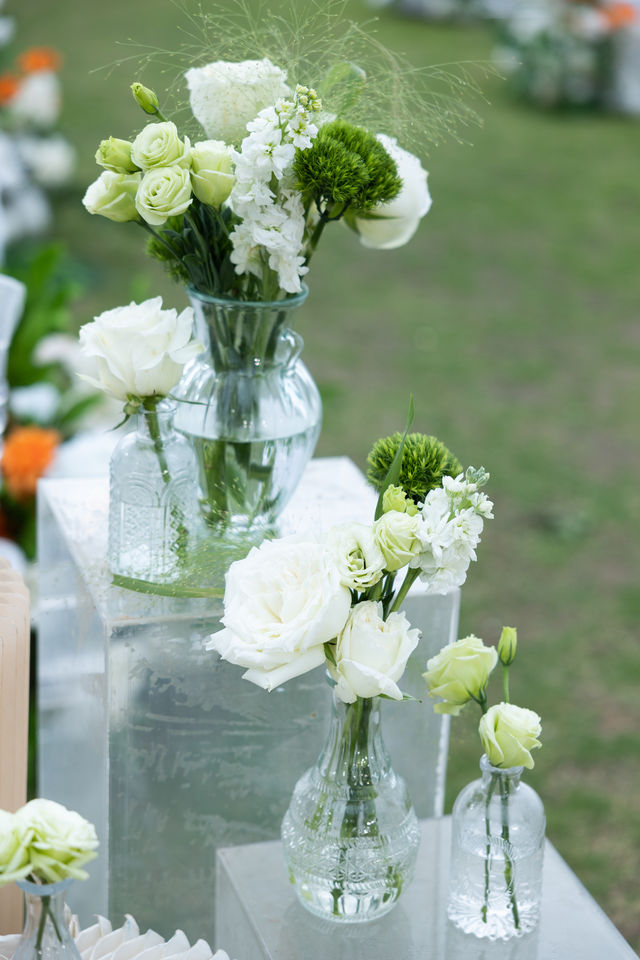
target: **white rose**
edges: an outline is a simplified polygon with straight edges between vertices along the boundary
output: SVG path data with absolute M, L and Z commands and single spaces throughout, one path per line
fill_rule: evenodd
M 479 732 L 485 752 L 490 763 L 496 767 L 507 768 L 517 766 L 522 766 L 532 769 L 534 765 L 530 750 L 542 747 L 538 738 L 541 732 L 541 721 L 539 715 L 531 710 L 508 703 L 501 703 L 491 707 L 482 717 L 479 724 Z
M 389 572 L 395 572 L 408 564 L 421 550 L 421 541 L 417 538 L 418 516 L 395 510 L 389 510 L 380 517 L 374 524 L 374 533 L 375 539 L 384 557 L 386 568 Z
M 204 129 L 208 137 L 230 143 L 238 143 L 245 136 L 247 123 L 255 118 L 262 109 L 275 104 L 279 98 L 286 96 L 290 91 L 286 83 L 286 73 L 266 58 L 262 60 L 248 60 L 237 63 L 226 61 L 216 61 L 203 67 L 190 69 L 185 75 L 190 93 L 190 102 L 193 113 Z
M 209 140 L 195 144 L 191 152 L 191 181 L 193 192 L 198 199 L 204 203 L 218 207 L 228 198 L 234 184 L 233 167 L 233 150 L 222 141 Z
M 136 137 L 131 147 L 131 159 L 136 166 L 143 170 L 154 169 L 160 167 L 169 167 L 176 165 L 186 168 L 190 166 L 190 142 L 186 136 L 184 142 L 179 139 L 177 129 L 174 123 L 167 121 L 165 122 L 149 123 Z
M 136 193 L 135 204 L 136 210 L 148 224 L 158 226 L 164 224 L 169 217 L 182 215 L 192 202 L 190 176 L 188 170 L 177 166 L 155 168 L 146 172 Z
M 379 133 L 377 137 L 396 163 L 399 175 L 403 182 L 401 190 L 397 197 L 388 203 L 378 205 L 371 211 L 375 218 L 355 217 L 355 224 L 363 245 L 377 249 L 393 249 L 406 244 L 416 232 L 420 221 L 430 209 L 432 203 L 427 184 L 427 173 L 416 156 L 398 146 L 397 140 Z
M 37 71 L 21 79 L 17 93 L 11 98 L 8 108 L 11 115 L 20 125 L 31 126 L 47 129 L 55 126 L 59 117 L 61 106 L 61 98 L 60 83 L 56 74 L 51 71 Z
M 125 222 L 138 219 L 135 200 L 141 181 L 141 174 L 126 175 L 105 171 L 88 188 L 82 201 L 89 214 L 98 214 L 116 222 Z
M 405 669 L 408 658 L 419 642 L 420 631 L 412 628 L 403 612 L 391 613 L 385 622 L 380 615 L 381 605 L 372 601 L 363 601 L 352 608 L 349 618 L 338 638 L 335 650 L 336 666 L 329 664 L 329 671 L 337 683 L 336 692 L 340 699 L 347 703 L 354 702 L 357 697 L 368 698 L 383 694 L 395 700 L 401 700 L 403 696 L 397 684 Z
M 31 836 L 31 832 L 25 824 L 16 815 L 0 809 L 0 886 L 26 877 L 31 871 L 31 862 L 29 854 L 29 843 Z
M 345 624 L 349 612 L 351 599 L 349 590 L 341 584 L 339 574 L 330 552 L 321 543 L 301 541 L 295 537 L 264 542 L 259 548 L 253 548 L 245 559 L 232 563 L 226 576 L 223 622 L 226 628 L 212 635 L 207 646 L 229 662 L 248 668 L 243 677 L 270 691 L 290 679 L 314 668 L 325 662 L 323 644 L 335 638 Z
M 497 664 L 498 656 L 496 649 L 485 645 L 481 639 L 472 635 L 444 646 L 437 655 L 427 661 L 427 672 L 423 674 L 430 697 L 441 697 L 441 702 L 434 704 L 435 713 L 458 715 L 464 705 L 474 698 L 479 699 L 484 695 L 491 673 Z
M 31 872 L 45 882 L 54 883 L 67 877 L 86 879 L 88 874 L 81 868 L 97 856 L 96 850 L 99 845 L 94 826 L 80 815 L 55 802 L 43 799 L 37 799 L 29 802 L 17 812 L 16 816 L 31 833 L 29 848 L 31 860 Z
M 342 584 L 350 589 L 362 591 L 376 584 L 382 577 L 385 566 L 385 558 L 377 544 L 371 527 L 361 523 L 346 523 L 333 527 L 327 534 L 326 543 L 336 562 Z
M 203 349 L 200 344 L 192 340 L 193 311 L 188 307 L 179 314 L 175 309 L 162 310 L 162 297 L 157 297 L 139 304 L 133 303 L 104 312 L 80 329 L 80 343 L 85 355 L 94 358 L 97 368 L 97 378 L 85 376 L 81 377 L 121 401 L 129 397 L 166 396 L 180 379 L 184 365 Z

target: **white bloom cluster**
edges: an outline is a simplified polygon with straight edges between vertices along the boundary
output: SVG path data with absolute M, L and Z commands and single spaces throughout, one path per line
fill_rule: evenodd
M 249 134 L 242 142 L 240 152 L 235 153 L 235 184 L 229 199 L 230 206 L 242 220 L 231 234 L 233 249 L 231 259 L 239 275 L 248 272 L 261 277 L 265 258 L 278 276 L 280 287 L 289 293 L 298 293 L 301 289 L 300 279 L 307 271 L 302 254 L 305 225 L 304 207 L 299 193 L 292 183 L 291 172 L 296 150 L 309 148 L 319 129 L 312 121 L 313 114 L 321 110 L 321 102 L 313 90 L 297 85 L 293 100 L 280 99 L 274 106 L 265 107 L 247 126 Z
M 457 478 L 444 477 L 442 486 L 429 492 L 422 507 L 417 523 L 416 534 L 421 544 L 421 550 L 410 562 L 411 567 L 420 569 L 420 579 L 427 583 L 429 592 L 444 593 L 464 583 L 470 562 L 477 559 L 475 549 L 479 543 L 485 520 L 493 517 L 493 503 L 478 488 L 488 478 L 484 471 L 474 471 L 471 467 L 466 475 L 460 474 Z

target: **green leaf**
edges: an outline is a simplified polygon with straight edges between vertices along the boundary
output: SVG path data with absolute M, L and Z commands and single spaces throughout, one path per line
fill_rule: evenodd
M 334 645 L 329 642 L 325 642 L 323 645 L 325 656 L 328 662 L 334 666 L 338 666 L 337 665 L 334 652 Z
M 405 441 L 413 422 L 415 413 L 413 395 L 411 395 L 410 399 L 407 423 L 404 434 L 394 458 L 390 466 L 380 491 L 374 518 L 376 521 L 383 513 L 383 500 L 384 494 L 388 487 L 395 484 L 400 476 Z
M 413 697 L 407 694 L 403 694 L 402 701 L 394 700 L 396 699 L 382 693 L 378 695 L 381 699 L 397 702 L 415 702 L 420 703 L 424 702 L 421 699 Z

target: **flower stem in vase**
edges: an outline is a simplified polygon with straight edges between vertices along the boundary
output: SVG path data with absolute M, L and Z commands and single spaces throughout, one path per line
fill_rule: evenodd
M 149 432 L 159 464 L 163 481 L 168 486 L 172 480 L 165 453 L 157 410 L 158 398 L 152 397 L 143 401 Z M 177 529 L 177 536 L 173 544 L 174 549 L 179 561 L 183 563 L 186 559 L 186 555 L 188 547 L 188 530 L 184 522 L 184 517 L 179 506 L 174 502 L 171 506 L 171 515 Z
M 509 783 L 507 777 L 500 777 L 501 795 L 502 827 L 502 838 L 504 842 L 504 857 L 505 863 L 504 872 L 506 888 L 509 895 L 515 930 L 520 929 L 519 914 L 516 897 L 514 870 L 514 866 L 510 851 L 511 846 L 509 832 Z

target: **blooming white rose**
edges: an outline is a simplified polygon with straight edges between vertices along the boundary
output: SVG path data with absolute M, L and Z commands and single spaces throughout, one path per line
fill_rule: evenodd
M 404 181 L 400 192 L 396 198 L 387 203 L 377 205 L 371 212 L 375 218 L 355 217 L 355 225 L 363 245 L 377 249 L 393 249 L 406 244 L 416 232 L 420 221 L 430 209 L 432 203 L 427 184 L 427 174 L 417 157 L 399 146 L 396 139 L 378 133 L 377 138 L 396 163 L 399 177 Z
M 192 203 L 190 175 L 188 170 L 177 166 L 155 168 L 146 172 L 138 188 L 135 199 L 136 210 L 147 223 L 157 226 L 164 224 L 169 217 L 182 215 Z
M 31 838 L 31 832 L 24 822 L 16 815 L 0 809 L 0 885 L 13 882 L 27 876 L 31 871 L 31 862 L 29 854 L 29 842 Z
M 395 700 L 402 700 L 403 695 L 397 685 L 405 669 L 408 658 L 419 642 L 420 631 L 412 628 L 404 612 L 391 613 L 385 622 L 381 616 L 382 606 L 374 601 L 363 601 L 352 608 L 347 622 L 338 638 L 335 650 L 336 665 L 328 664 L 328 668 L 336 683 L 336 694 L 343 702 L 352 703 L 359 697 L 368 698 L 383 694 Z
M 126 175 L 105 171 L 88 188 L 82 201 L 89 214 L 98 214 L 116 222 L 125 222 L 138 219 L 135 200 L 141 181 L 141 174 Z
M 233 166 L 233 150 L 222 141 L 208 140 L 195 144 L 191 152 L 191 181 L 193 192 L 201 202 L 215 206 L 220 206 L 229 196 L 234 185 Z
M 176 165 L 186 168 L 190 166 L 190 143 L 188 137 L 181 141 L 175 124 L 169 121 L 147 124 L 134 140 L 131 149 L 131 159 L 136 166 L 143 170 Z
M 380 517 L 374 524 L 374 534 L 376 542 L 383 553 L 386 569 L 390 572 L 395 572 L 408 564 L 421 551 L 421 541 L 417 538 L 418 516 L 395 510 L 389 510 Z
M 331 528 L 327 534 L 326 543 L 334 558 L 338 568 L 341 582 L 350 589 L 362 591 L 376 584 L 382 577 L 385 566 L 385 558 L 377 544 L 371 527 L 361 523 L 344 523 Z
M 485 645 L 481 639 L 472 635 L 447 645 L 435 656 L 427 661 L 427 671 L 422 675 L 426 682 L 430 697 L 439 697 L 443 700 L 433 706 L 436 713 L 458 715 L 464 705 L 474 698 L 480 698 L 487 686 L 490 674 L 496 665 L 498 658 L 496 649 Z
M 263 60 L 249 60 L 236 63 L 227 61 L 216 61 L 205 66 L 188 70 L 185 75 L 190 93 L 190 102 L 193 113 L 204 129 L 209 138 L 221 140 L 227 143 L 237 143 L 244 137 L 248 122 L 254 119 L 262 109 L 275 103 L 290 92 L 286 82 L 286 73 L 265 57 Z
M 37 799 L 29 802 L 18 811 L 16 816 L 30 833 L 29 851 L 31 862 L 31 872 L 44 882 L 53 883 L 66 878 L 86 879 L 88 874 L 81 868 L 97 856 L 96 850 L 99 844 L 94 825 L 78 814 L 51 800 Z
M 507 768 L 521 765 L 531 770 L 535 766 L 530 751 L 542 747 L 538 738 L 541 732 L 541 720 L 538 714 L 531 710 L 503 702 L 490 708 L 482 717 L 479 724 L 479 734 L 489 762 L 496 767 Z
M 21 79 L 17 92 L 11 99 L 8 106 L 11 115 L 19 125 L 32 126 L 43 129 L 49 129 L 55 126 L 58 120 L 61 108 L 61 92 L 59 79 L 53 71 L 43 71 L 35 72 Z
M 251 550 L 247 557 L 232 564 L 226 576 L 223 622 L 226 628 L 213 634 L 207 646 L 229 662 L 248 668 L 243 677 L 270 691 L 290 679 L 314 668 L 324 662 L 323 644 L 334 639 L 345 624 L 349 612 L 351 599 L 349 590 L 342 585 L 336 565 L 330 553 L 324 545 L 292 537 L 271 541 Z
M 202 345 L 192 340 L 193 312 L 189 306 L 178 315 L 175 309 L 162 310 L 162 297 L 157 297 L 138 304 L 132 302 L 128 305 L 105 311 L 80 329 L 80 344 L 85 354 L 95 360 L 97 367 L 97 378 L 85 376 L 81 377 L 121 401 L 130 397 L 166 396 L 180 379 L 185 363 L 202 350 Z

